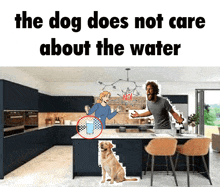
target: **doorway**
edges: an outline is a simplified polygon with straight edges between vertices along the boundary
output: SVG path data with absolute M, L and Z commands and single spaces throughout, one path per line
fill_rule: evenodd
M 196 99 L 195 109 L 196 113 L 199 113 L 199 125 L 196 129 L 196 133 L 198 133 L 206 136 L 207 137 L 211 138 L 212 134 L 214 133 L 218 133 L 218 126 L 220 126 L 220 89 L 196 89 L 195 94 L 195 101 Z

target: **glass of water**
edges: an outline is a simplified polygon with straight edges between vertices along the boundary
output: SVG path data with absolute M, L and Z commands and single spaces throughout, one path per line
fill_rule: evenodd
M 86 121 L 86 133 L 89 134 L 94 134 L 94 126 L 93 121 Z

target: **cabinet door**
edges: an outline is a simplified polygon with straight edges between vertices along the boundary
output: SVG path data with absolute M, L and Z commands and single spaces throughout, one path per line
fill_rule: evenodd
M 94 102 L 94 97 L 92 96 L 53 96 L 53 103 L 55 104 L 56 108 L 56 112 L 85 112 L 84 107 L 86 105 L 92 106 Z
M 56 112 L 56 108 L 55 103 L 52 96 L 46 95 L 47 94 L 38 93 L 38 99 L 39 97 L 38 102 L 39 112 Z
M 126 175 L 129 176 L 140 176 L 140 175 L 142 171 L 142 140 L 114 140 L 111 142 L 117 146 L 114 149 L 113 147 L 113 151 L 115 151 L 115 154 L 119 156 L 119 162 L 123 164 L 123 167 L 126 167 Z
M 75 135 L 77 133 L 76 130 L 76 126 L 72 126 L 72 125 L 70 126 L 65 126 L 61 127 L 59 126 L 55 126 L 56 132 L 56 145 L 72 145 L 72 141 L 71 137 Z
M 14 83 L 8 81 L 4 81 L 3 88 L 4 105 L 4 109 L 7 110 L 38 110 L 38 90 L 34 89 Z
M 47 128 L 19 134 L 12 136 L 11 136 L 4 138 L 3 155 L 4 153 L 3 158 L 4 175 L 8 174 L 10 172 L 19 167 L 33 158 L 50 148 L 54 145 L 54 127 L 49 127 L 51 128 Z
M 89 176 L 90 175 L 97 174 L 101 175 L 101 167 L 98 166 L 98 140 L 73 140 L 74 152 L 75 158 L 73 158 L 75 161 L 75 171 L 77 174 L 78 175 L 85 175 Z

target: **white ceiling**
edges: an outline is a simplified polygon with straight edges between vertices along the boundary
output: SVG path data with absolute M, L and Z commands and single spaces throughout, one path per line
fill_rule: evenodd
M 16 67 L 18 69 L 38 79 L 48 82 L 97 82 L 98 80 L 104 82 L 113 82 L 119 79 L 127 80 L 127 71 L 124 69 L 128 67 Z M 172 81 L 179 82 L 220 82 L 220 67 L 129 67 L 131 69 L 128 73 L 129 80 L 137 82 L 145 82 L 148 80 L 156 80 L 160 82 L 174 82 Z

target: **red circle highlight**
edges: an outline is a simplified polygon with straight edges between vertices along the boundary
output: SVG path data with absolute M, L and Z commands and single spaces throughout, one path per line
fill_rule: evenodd
M 103 125 L 100 119 L 94 116 L 88 115 L 86 116 L 85 116 L 79 119 L 76 125 L 76 128 L 77 132 L 82 138 L 87 139 L 94 139 L 98 137 L 99 135 L 100 137 L 100 135 L 103 131 Z M 87 118 L 85 117 L 89 117 L 92 118 L 90 117 L 95 118 L 101 123 L 102 129 L 101 127 L 101 131 L 96 137 L 92 138 L 87 138 L 81 135 L 78 130 L 77 126 L 79 125 L 80 120 L 84 119 L 82 118 Z

